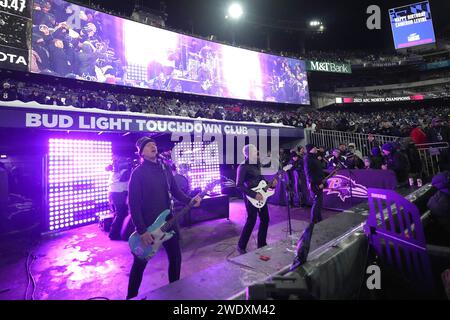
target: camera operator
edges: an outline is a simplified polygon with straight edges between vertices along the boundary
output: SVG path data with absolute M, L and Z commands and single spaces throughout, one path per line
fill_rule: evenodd
M 109 238 L 112 240 L 121 240 L 120 234 L 124 219 L 125 219 L 128 214 L 127 195 L 128 197 L 128 181 L 129 181 L 132 168 L 132 164 L 131 160 L 118 157 L 113 158 L 113 164 L 106 169 L 112 171 L 109 182 L 109 199 L 111 207 L 114 213 L 114 217 L 109 234 Z

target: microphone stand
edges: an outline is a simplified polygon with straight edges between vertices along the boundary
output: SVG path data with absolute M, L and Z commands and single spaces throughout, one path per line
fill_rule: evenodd
M 339 164 L 348 171 L 349 182 L 350 188 L 350 207 L 353 207 L 353 203 L 352 182 L 352 170 L 348 168 L 345 164 L 340 161 L 339 160 Z
M 290 182 L 289 175 L 286 171 L 283 175 L 285 175 L 287 176 L 287 180 L 284 176 L 282 179 L 286 186 L 285 191 L 285 199 L 287 202 L 288 223 L 288 228 L 290 237 L 292 234 L 291 217 L 290 210 L 291 192 L 291 188 L 289 182 Z

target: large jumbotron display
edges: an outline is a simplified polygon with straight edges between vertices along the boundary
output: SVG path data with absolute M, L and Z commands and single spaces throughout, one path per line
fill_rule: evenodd
M 389 11 L 390 20 L 393 34 L 394 44 L 396 49 L 400 49 L 435 43 L 435 37 L 429 1 L 424 1 L 422 2 L 400 7 L 391 9 Z
M 300 104 L 309 104 L 310 102 L 305 62 L 300 60 L 265 54 L 208 41 L 149 26 L 96 11 L 62 1 L 48 1 L 41 5 L 35 2 L 33 13 L 33 32 L 32 41 L 33 51 L 31 72 L 51 74 L 59 76 L 161 90 L 240 99 Z

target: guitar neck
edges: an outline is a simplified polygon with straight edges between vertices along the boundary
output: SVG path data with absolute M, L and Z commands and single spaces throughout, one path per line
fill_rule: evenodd
M 161 229 L 164 231 L 166 231 L 172 227 L 174 223 L 182 217 L 191 210 L 194 205 L 194 201 L 192 199 L 183 209 L 178 212 L 170 219 L 169 219 Z M 202 198 L 207 194 L 208 190 L 204 190 L 197 195 L 198 197 Z
M 280 170 L 271 181 L 271 184 L 276 180 L 280 178 L 285 171 L 284 170 Z

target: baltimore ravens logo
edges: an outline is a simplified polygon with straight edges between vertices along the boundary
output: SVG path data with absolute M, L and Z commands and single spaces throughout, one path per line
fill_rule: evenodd
M 346 176 L 340 175 L 335 175 L 335 176 L 327 180 L 327 186 L 324 190 L 328 196 L 334 194 L 338 196 L 343 203 L 347 199 L 352 197 L 361 198 L 368 198 L 367 188 L 363 185 L 355 183 L 355 181 Z

